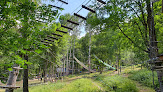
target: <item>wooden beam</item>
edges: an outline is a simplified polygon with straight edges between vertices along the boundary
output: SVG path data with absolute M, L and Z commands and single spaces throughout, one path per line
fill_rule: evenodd
M 62 0 L 57 0 L 65 4 L 69 4 L 68 3 Z
M 69 20 L 66 21 L 76 25 L 78 25 L 80 24 L 73 21 Z
M 82 5 L 82 8 L 84 8 L 92 12 L 93 13 L 95 13 L 95 10 L 91 9 L 92 8 L 87 7 L 84 5 Z
M 162 14 L 163 12 L 163 0 L 162 1 Z
M 59 39 L 48 35 L 47 37 L 57 40 Z
M 50 5 L 50 4 L 48 5 L 58 9 L 62 9 L 62 8 L 54 5 Z
M 107 3 L 101 0 L 96 0 L 99 2 L 103 4 L 105 4 Z
M 62 35 L 54 33 L 51 34 L 56 35 L 60 37 L 64 37 Z
M 54 42 L 54 40 L 49 39 L 45 38 L 44 40 L 51 41 L 49 42 Z
M 60 26 L 68 29 L 72 30 L 74 29 L 63 25 Z
M 76 13 L 74 13 L 74 16 L 76 16 L 81 18 L 85 20 L 86 20 L 86 18 Z
M 67 32 L 56 29 L 56 31 L 64 33 L 68 33 Z

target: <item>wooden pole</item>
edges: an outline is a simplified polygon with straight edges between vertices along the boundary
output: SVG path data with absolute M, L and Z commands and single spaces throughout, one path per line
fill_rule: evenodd
M 163 0 L 162 1 L 162 14 L 163 12 Z

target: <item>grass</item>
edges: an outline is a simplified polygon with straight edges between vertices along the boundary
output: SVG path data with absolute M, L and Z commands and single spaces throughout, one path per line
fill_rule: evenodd
M 65 83 L 58 82 L 56 83 L 49 83 L 46 85 L 47 84 L 34 86 L 29 87 L 29 92 L 55 92 L 59 89 L 63 88 L 65 85 Z M 23 92 L 23 89 L 21 88 L 14 91 L 15 92 Z
M 153 75 L 151 70 L 143 69 L 138 71 L 132 71 L 128 73 L 130 74 L 129 79 L 131 79 L 137 81 L 140 83 L 141 83 L 146 86 L 153 88 L 154 88 L 153 81 Z M 158 87 L 159 85 L 156 72 L 154 72 L 154 78 L 155 86 Z
M 65 87 L 58 91 L 59 92 L 100 92 L 100 89 L 94 85 L 91 79 L 83 78 L 81 79 L 76 80 L 69 84 L 65 86 Z
M 102 86 L 105 86 L 106 90 L 110 92 L 116 92 L 114 91 L 119 92 L 138 92 L 138 87 L 137 89 L 136 84 L 127 78 L 123 78 L 125 77 L 114 75 L 116 76 L 110 76 L 106 77 L 102 76 L 99 76 L 95 79 L 100 81 L 102 81 L 100 82 L 104 85 Z

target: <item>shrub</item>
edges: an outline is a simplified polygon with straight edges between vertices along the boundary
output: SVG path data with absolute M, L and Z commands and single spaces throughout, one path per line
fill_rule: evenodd
M 135 71 L 130 72 L 131 75 L 128 77 L 131 79 L 139 82 L 146 86 L 150 87 L 154 87 L 153 84 L 153 76 L 152 71 L 150 71 L 146 69 L 141 69 L 143 70 Z M 156 72 L 154 72 L 154 81 L 157 88 L 159 85 Z
M 103 79 L 103 85 L 107 87 L 107 91 L 111 91 L 122 92 L 138 92 L 138 88 L 137 88 L 135 83 L 128 79 L 120 76 L 110 76 Z
M 93 85 L 92 80 L 88 79 L 79 79 L 77 80 L 76 80 L 69 84 L 59 91 L 60 92 L 100 92 L 100 89 L 98 87 L 94 86 L 94 83 Z

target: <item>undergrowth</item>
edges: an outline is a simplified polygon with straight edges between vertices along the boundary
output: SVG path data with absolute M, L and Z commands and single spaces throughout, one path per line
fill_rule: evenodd
M 143 69 L 142 70 L 136 71 L 130 71 L 129 74 L 130 74 L 129 79 L 131 79 L 139 82 L 140 83 L 141 83 L 146 86 L 154 88 L 152 87 L 154 87 L 153 82 L 153 75 L 151 70 Z M 155 86 L 158 87 L 159 85 L 156 72 L 154 72 L 154 78 Z
M 93 84 L 92 81 L 92 80 L 84 78 L 85 79 L 79 79 L 74 81 L 66 86 L 60 90 L 58 91 L 61 92 L 100 92 L 100 89 Z
M 138 92 L 138 88 L 137 88 L 135 83 L 128 79 L 120 76 L 113 76 L 105 77 L 101 75 L 97 76 L 96 80 L 100 81 L 106 89 L 104 90 L 107 90 L 109 92 L 116 92 L 114 91 L 119 92 Z
M 29 87 L 29 92 L 57 92 L 55 91 L 62 88 L 66 85 L 63 83 L 57 82 L 59 83 L 48 83 L 48 85 L 43 85 L 33 86 Z M 18 89 L 13 92 L 23 92 L 23 91 L 22 87 L 21 89 Z

